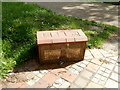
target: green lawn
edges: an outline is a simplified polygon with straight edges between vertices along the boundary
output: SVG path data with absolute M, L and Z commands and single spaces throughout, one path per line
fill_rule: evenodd
M 2 19 L 3 17 L 2 26 L 2 46 L 3 54 L 0 66 L 0 77 L 3 77 L 5 74 L 6 73 L 11 71 L 14 66 L 19 65 L 24 61 L 29 59 L 35 57 L 37 53 L 36 36 L 36 31 L 42 30 L 40 31 L 51 30 L 55 30 L 74 29 L 82 29 L 89 39 L 88 44 L 87 42 L 87 47 L 96 47 L 100 48 L 104 40 L 105 41 L 109 36 L 109 35 L 117 30 L 117 27 L 108 25 L 106 25 L 94 22 L 94 21 L 83 20 L 79 18 L 70 17 L 62 15 L 59 14 L 52 11 L 38 6 L 34 4 L 28 4 L 16 2 L 8 2 L 10 3 L 4 2 L 2 5 Z

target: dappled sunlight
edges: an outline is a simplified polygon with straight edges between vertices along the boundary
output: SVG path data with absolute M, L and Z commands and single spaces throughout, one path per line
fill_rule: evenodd
M 91 6 L 100 6 L 94 3 L 83 3 L 80 5 L 84 6 L 88 6 L 86 7 Z
M 76 6 L 72 7 L 62 7 L 62 9 L 86 9 L 84 7 Z
M 54 2 L 50 3 L 46 2 L 44 3 L 37 3 L 37 4 L 46 8 L 48 8 L 54 11 L 65 15 L 70 16 L 78 17 L 84 19 L 92 20 L 102 23 L 107 24 L 114 25 L 118 27 L 118 6 L 111 5 L 107 4 L 98 3 L 84 2 L 75 2 L 69 3 L 71 2 L 67 2 L 61 3 L 63 2 L 56 3 L 58 2 L 52 3 Z

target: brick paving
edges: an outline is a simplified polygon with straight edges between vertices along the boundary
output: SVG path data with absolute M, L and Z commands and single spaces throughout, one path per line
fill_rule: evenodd
M 120 78 L 120 73 L 118 72 L 118 68 L 120 68 L 120 66 L 117 60 L 118 58 L 117 56 L 106 51 L 102 49 L 98 49 L 94 48 L 92 49 L 87 49 L 85 53 L 85 57 L 83 61 L 67 63 L 68 64 L 64 63 L 63 65 L 55 64 L 47 65 L 39 65 L 37 60 L 34 59 L 26 62 L 22 65 L 14 69 L 14 72 L 8 74 L 8 78 L 6 79 L 2 79 L 0 82 L 0 87 L 5 88 L 118 88 L 118 84 L 120 84 L 118 77 Z

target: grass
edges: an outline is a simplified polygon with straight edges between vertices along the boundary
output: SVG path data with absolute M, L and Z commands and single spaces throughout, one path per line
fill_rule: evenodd
M 41 31 L 51 30 L 55 30 L 74 29 L 82 29 L 85 33 L 89 39 L 89 42 L 87 43 L 87 47 L 96 47 L 100 48 L 104 40 L 105 41 L 109 36 L 109 35 L 117 30 L 117 27 L 103 24 L 99 23 L 97 23 L 94 21 L 83 20 L 79 18 L 64 16 L 47 9 L 40 7 L 34 4 L 28 4 L 17 2 L 8 2 L 10 3 L 5 2 L 1 5 L 3 6 L 2 15 L 3 20 L 2 23 L 2 51 L 3 49 L 2 56 L 2 60 L 0 66 L 0 77 L 4 77 L 6 74 L 7 73 L 12 71 L 13 67 L 16 67 L 14 66 L 19 65 L 26 60 L 28 60 L 31 58 L 35 57 L 36 54 L 37 56 L 36 34 L 36 31 L 42 30 Z

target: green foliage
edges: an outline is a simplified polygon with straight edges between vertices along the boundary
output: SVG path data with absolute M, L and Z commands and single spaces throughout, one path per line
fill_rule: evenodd
M 3 58 L 1 58 L 0 63 L 0 79 L 4 77 L 6 77 L 6 75 L 7 73 L 12 71 L 13 68 L 16 63 L 16 61 L 15 61 L 11 58 L 7 59 Z
M 3 19 L 2 24 L 2 51 L 3 49 L 2 55 L 2 59 L 0 62 L 0 73 L 1 73 L 0 77 L 2 77 L 6 75 L 6 73 L 10 72 L 16 65 L 19 65 L 24 61 L 34 57 L 37 55 L 36 35 L 36 31 L 43 30 L 43 31 L 48 30 L 54 30 L 73 29 L 82 29 L 88 37 L 89 38 L 89 42 L 87 43 L 87 47 L 99 47 L 101 46 L 103 41 L 108 38 L 109 35 L 113 32 L 117 30 L 118 29 L 114 26 L 106 25 L 98 23 L 97 23 L 94 21 L 83 20 L 79 18 L 70 17 L 62 15 L 56 13 L 51 11 L 52 10 L 45 9 L 34 4 L 28 4 L 16 2 L 8 2 L 10 3 L 5 2 L 1 5 L 3 5 L 2 16 Z M 94 26 L 98 28 L 90 28 Z
M 16 61 L 15 61 L 11 58 L 4 58 L 4 56 L 2 55 L 4 55 L 2 51 L 2 40 L 0 38 L 0 79 L 4 77 L 6 77 L 6 73 L 11 72 L 13 68 L 16 63 Z

